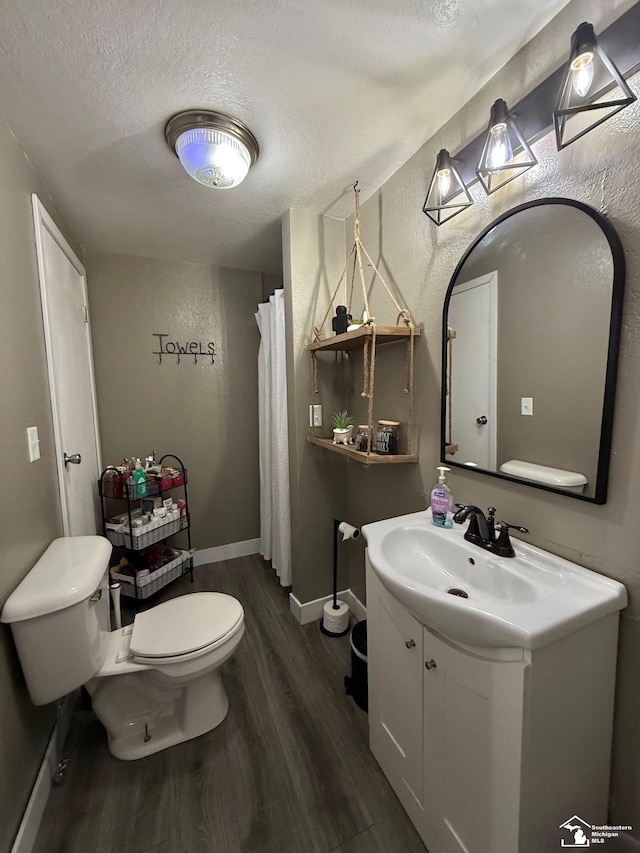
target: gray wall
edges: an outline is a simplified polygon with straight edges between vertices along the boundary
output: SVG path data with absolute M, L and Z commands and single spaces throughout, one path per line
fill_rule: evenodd
M 475 205 L 439 229 L 420 212 L 439 149 L 446 146 L 453 154 L 486 127 L 488 111 L 498 96 L 513 104 L 566 60 L 569 36 L 584 19 L 592 22 L 598 32 L 630 4 L 585 0 L 571 3 L 479 93 L 361 207 L 362 240 L 393 281 L 424 331 L 416 351 L 416 415 L 419 431 L 419 465 L 371 469 L 344 462 L 347 478 L 347 516 L 355 524 L 425 508 L 426 498 L 419 493 L 430 491 L 439 459 L 440 425 L 441 318 L 444 296 L 458 259 L 484 228 L 501 213 L 527 200 L 547 196 L 566 196 L 587 202 L 611 218 L 626 250 L 627 278 L 608 503 L 602 507 L 466 471 L 452 471 L 449 480 L 455 499 L 484 506 L 495 505 L 500 515 L 530 528 L 532 543 L 625 583 L 630 595 L 630 607 L 622 614 L 611 792 L 611 819 L 633 825 L 640 836 L 640 740 L 636 733 L 640 714 L 640 568 L 636 518 L 640 497 L 640 455 L 636 452 L 640 403 L 637 392 L 640 377 L 640 255 L 639 167 L 637 153 L 640 105 L 636 103 L 558 155 L 551 135 L 533 146 L 540 165 L 488 198 L 477 184 L 471 189 Z M 377 416 L 394 411 L 398 383 L 403 381 L 403 355 L 380 352 L 378 364 L 385 360 L 394 388 L 380 378 L 376 386 Z M 365 594 L 362 548 L 355 542 L 349 550 L 351 588 L 363 599 Z M 380 287 L 373 291 L 373 314 L 382 321 L 389 306 Z M 312 567 L 294 563 L 294 581 L 303 588 Z M 323 471 L 318 470 L 315 488 L 324 489 Z M 346 252 L 352 244 L 351 228 L 347 225 Z M 314 518 L 306 517 L 300 523 L 311 528 Z M 630 81 L 637 92 L 640 87 L 640 76 Z M 323 589 L 315 594 L 329 593 L 329 583 Z
M 0 394 L 1 400 L 0 456 L 3 461 L 4 487 L 0 492 L 0 607 L 53 539 L 63 534 L 57 488 L 52 419 L 50 409 L 31 200 L 31 193 L 36 192 L 59 226 L 65 228 L 9 127 L 0 119 L 0 288 L 2 309 L 0 313 Z M 55 719 L 53 707 L 34 707 L 29 698 L 8 626 L 0 625 L 0 765 L 0 852 L 5 853 L 10 849 L 39 768 Z M 34 463 L 28 462 L 26 432 L 27 426 L 38 426 L 42 459 Z
M 257 369 L 259 335 L 254 315 L 262 295 L 262 279 L 259 273 L 93 251 L 86 256 L 103 463 L 119 464 L 123 456 L 176 453 L 189 470 L 189 495 L 193 546 L 202 549 L 259 537 L 259 506 Z M 214 342 L 216 354 L 214 365 L 204 356 L 194 363 L 193 357 L 163 357 L 161 364 L 156 354 L 158 340 L 153 333 L 169 333 L 172 340 Z
M 313 324 L 319 324 L 328 306 L 344 265 L 344 222 L 312 214 L 305 210 L 295 209 L 286 214 L 283 223 L 283 269 L 287 338 L 287 374 L 292 549 L 293 595 L 303 603 L 331 592 L 333 532 L 333 518 L 343 518 L 346 509 L 347 485 L 345 460 L 309 444 L 305 439 L 309 433 L 309 406 L 311 402 L 311 359 L 306 347 L 313 338 Z M 314 403 L 323 405 L 324 429 L 316 431 L 318 435 L 331 436 L 330 414 L 343 406 L 343 399 L 334 392 L 332 354 L 323 354 L 319 359 L 319 394 L 313 395 Z M 339 589 L 347 586 L 347 571 L 344 562 L 339 577 Z
M 262 273 L 262 301 L 268 301 L 269 297 L 273 294 L 275 290 L 283 287 L 282 275 L 272 274 L 266 274 Z

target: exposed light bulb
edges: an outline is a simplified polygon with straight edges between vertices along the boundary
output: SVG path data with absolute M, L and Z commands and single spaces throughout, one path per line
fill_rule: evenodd
M 447 196 L 450 189 L 451 183 L 450 169 L 444 168 L 437 172 L 438 184 L 438 188 L 441 201 L 443 201 Z
M 491 137 L 489 143 L 489 149 L 487 159 L 488 165 L 491 170 L 496 171 L 510 162 L 513 158 L 513 152 L 506 122 L 500 122 L 491 127 Z
M 584 52 L 571 63 L 572 77 L 572 83 L 574 90 L 579 97 L 584 98 L 588 93 L 591 87 L 594 76 L 593 52 Z

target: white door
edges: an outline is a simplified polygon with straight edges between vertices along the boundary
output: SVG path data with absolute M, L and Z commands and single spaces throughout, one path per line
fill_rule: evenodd
M 448 313 L 448 325 L 455 335 L 451 344 L 448 371 L 451 399 L 449 400 L 452 443 L 458 446 L 454 461 L 495 471 L 496 463 L 497 426 L 496 394 L 497 372 L 497 271 L 472 280 L 456 285 L 452 292 Z
M 64 535 L 68 536 L 96 534 L 98 516 L 97 481 L 100 471 L 98 427 L 85 272 L 84 268 L 37 197 L 32 195 L 44 328 Z M 72 458 L 65 463 L 65 455 Z

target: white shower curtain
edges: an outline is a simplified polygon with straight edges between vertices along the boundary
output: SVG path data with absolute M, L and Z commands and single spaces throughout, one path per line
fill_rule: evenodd
M 255 316 L 261 335 L 258 363 L 259 395 L 260 520 L 260 552 L 265 559 L 270 559 L 282 586 L 289 586 L 291 582 L 291 549 L 287 407 L 284 296 L 283 290 L 276 290 L 267 303 L 260 304 Z

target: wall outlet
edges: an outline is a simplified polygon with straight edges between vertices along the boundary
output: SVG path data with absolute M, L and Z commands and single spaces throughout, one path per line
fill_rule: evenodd
M 533 397 L 521 397 L 521 415 L 533 416 Z
M 40 444 L 38 434 L 38 428 L 35 426 L 27 428 L 27 434 L 29 458 L 29 462 L 34 462 L 40 459 Z
M 322 427 L 322 405 L 319 404 L 309 405 L 309 427 Z

